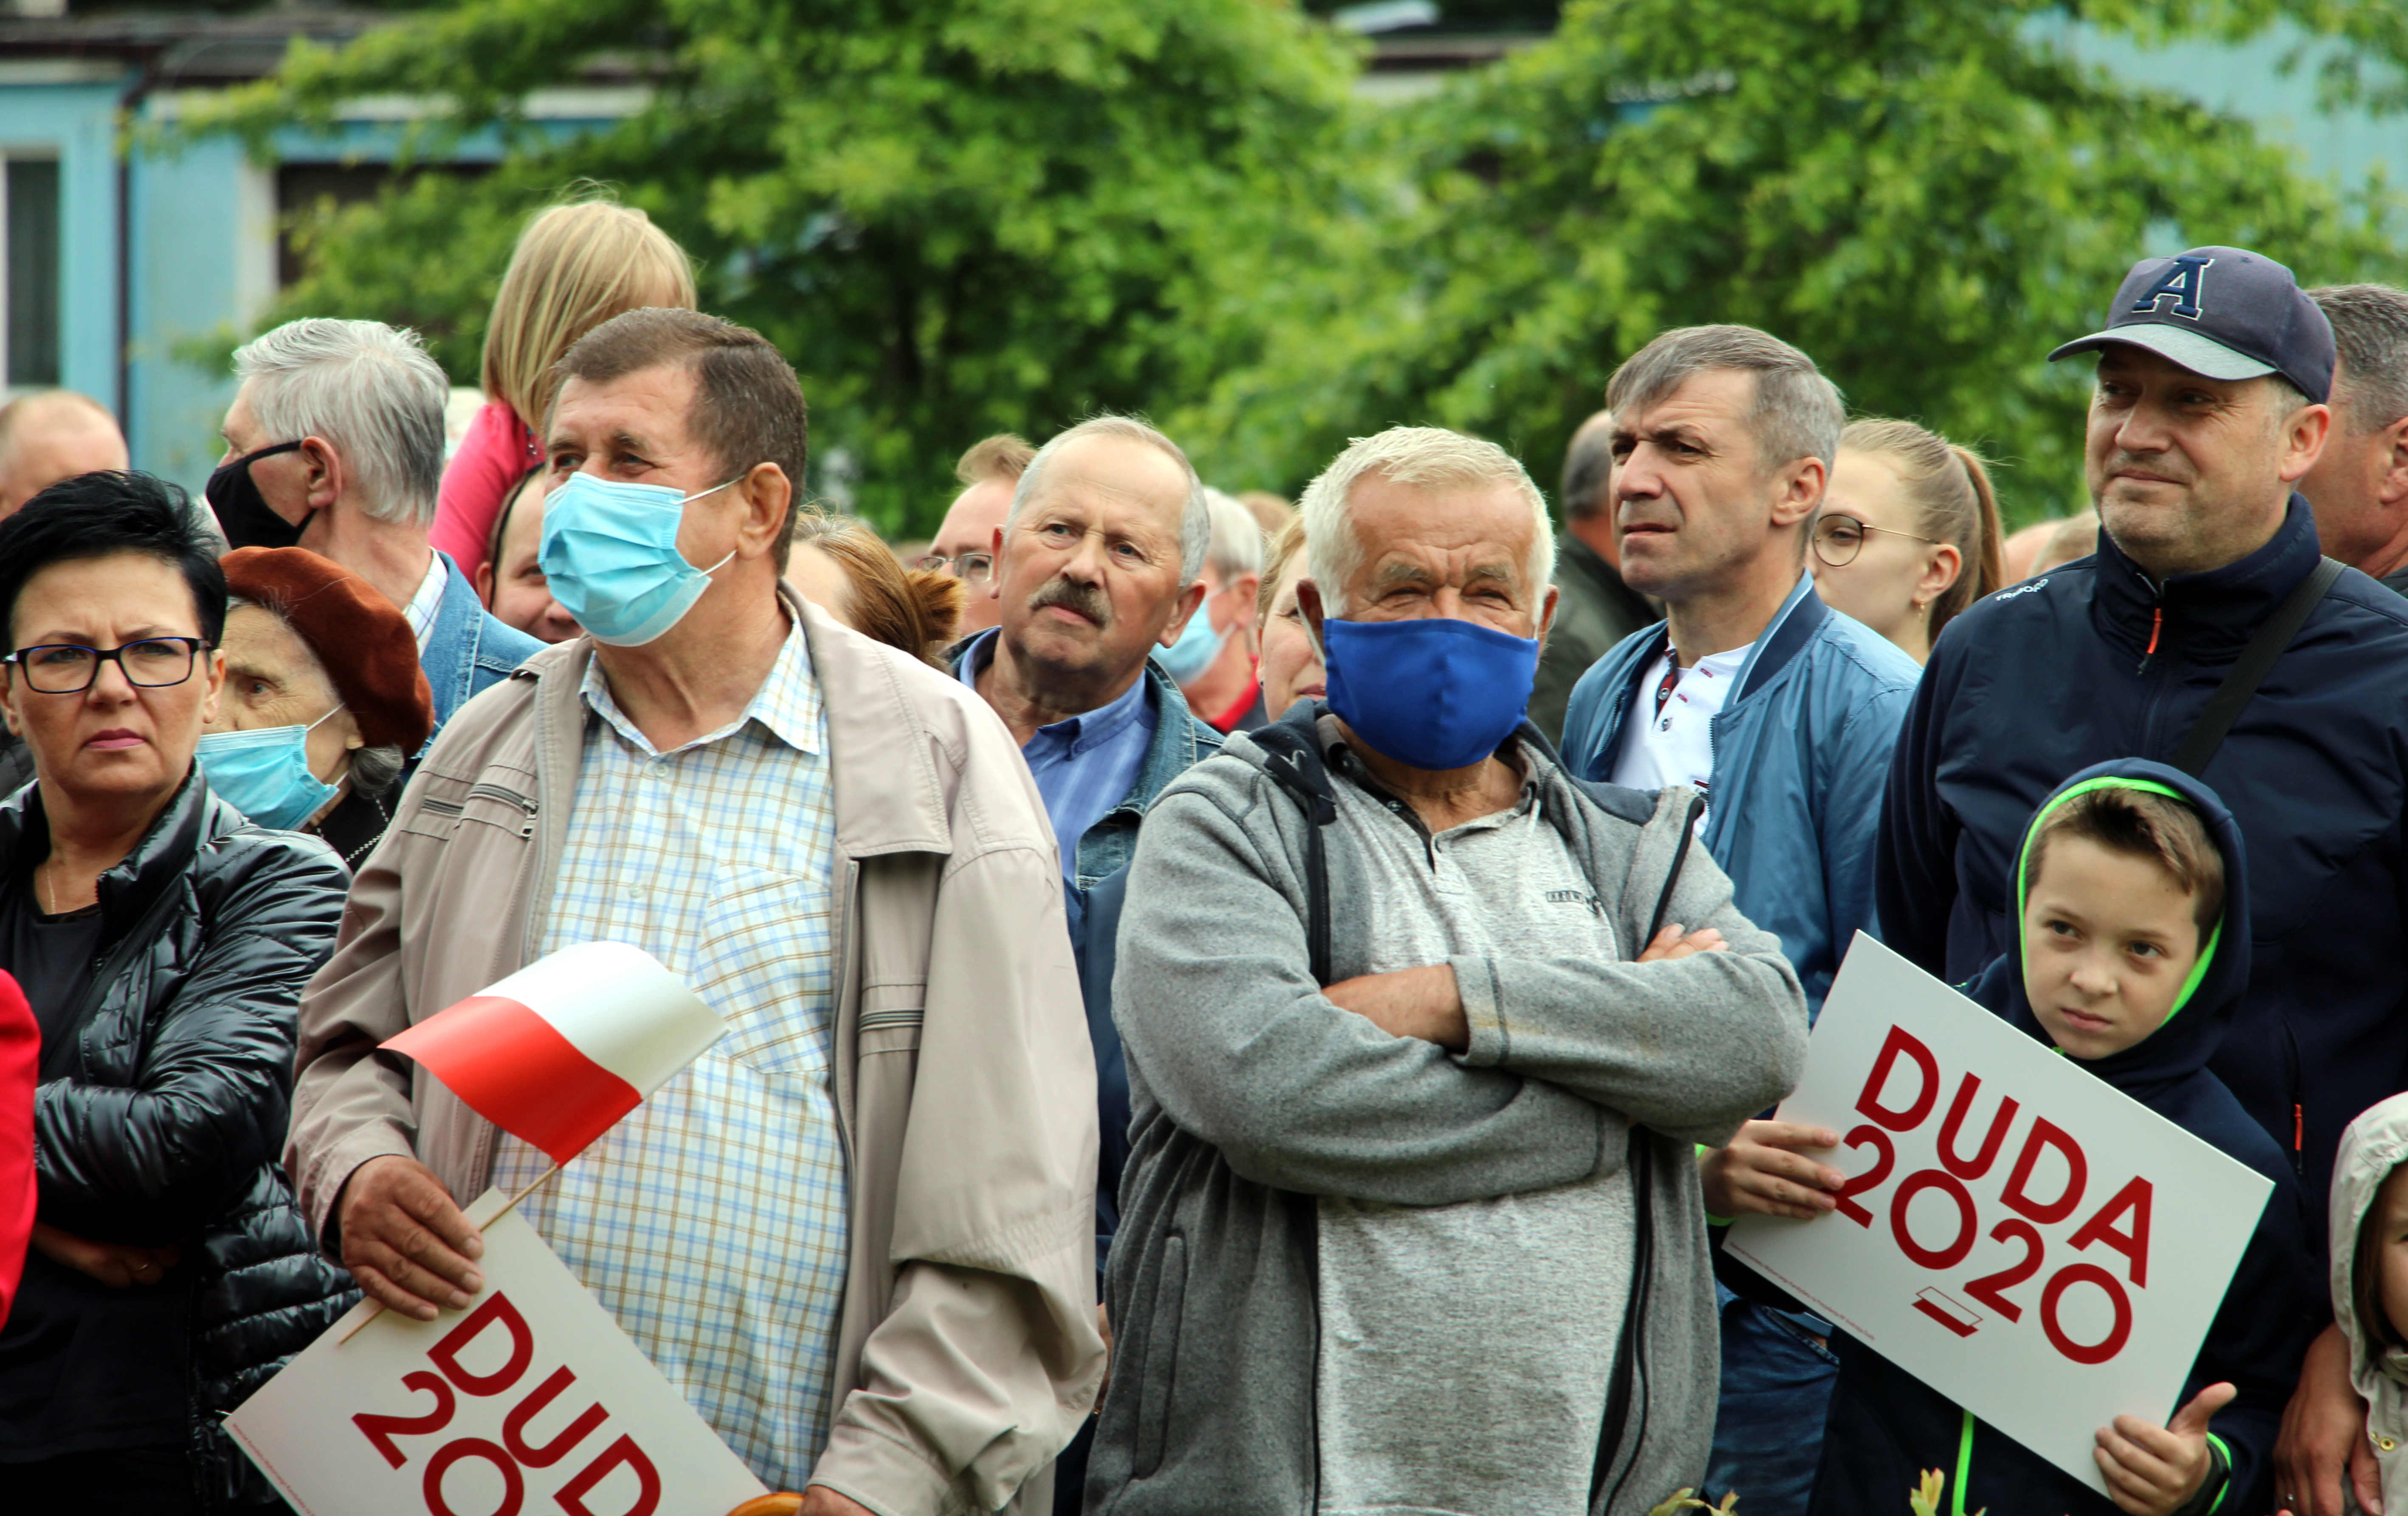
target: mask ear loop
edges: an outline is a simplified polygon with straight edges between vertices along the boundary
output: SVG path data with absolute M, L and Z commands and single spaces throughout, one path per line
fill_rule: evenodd
M 304 726 L 305 743 L 303 754 L 304 768 L 308 769 L 308 758 L 306 747 L 307 735 L 334 715 L 345 708 L 346 702 L 339 701 L 320 717 Z M 351 766 L 351 752 L 347 749 L 343 757 L 342 767 L 337 777 L 332 779 L 318 779 L 317 782 L 338 786 L 348 779 Z M 312 770 L 311 777 L 314 780 L 317 777 Z
M 711 488 L 682 498 L 678 502 L 680 507 L 726 489 L 740 481 L 746 475 L 739 475 Z M 714 575 L 736 556 L 736 551 L 732 549 L 722 560 L 708 568 L 699 570 L 706 577 Z

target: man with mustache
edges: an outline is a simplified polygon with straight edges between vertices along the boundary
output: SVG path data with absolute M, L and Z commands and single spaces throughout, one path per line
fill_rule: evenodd
M 1584 676 L 1572 694 L 1565 724 L 1564 761 L 1580 777 L 1646 790 L 1690 784 L 1709 802 L 1698 837 L 1732 881 L 1737 908 L 1779 939 L 1814 1015 L 1856 931 L 1874 929 L 1870 861 L 1886 764 L 1919 670 L 1903 651 L 1818 599 L 1803 557 L 1846 418 L 1838 391 L 1802 350 L 1749 326 L 1721 325 L 1669 330 L 1626 362 L 1609 381 L 1613 502 L 1623 580 L 1665 603 L 1667 620 L 1627 637 Z M 1804 1516 L 1836 1364 L 1828 1345 L 1829 1324 L 1724 1294 L 1720 1404 L 1708 1490 L 1741 1492 L 1750 1516 Z M 1756 1121 L 1739 1141 L 1779 1144 L 1797 1128 Z
M 2244 837 L 2255 913 L 2252 980 L 2229 1034 L 2208 1066 L 2293 1158 L 2315 1210 L 2309 1236 L 2319 1237 L 2337 1137 L 2354 1115 L 2408 1085 L 2408 986 L 2400 946 L 2408 928 L 2408 857 L 2401 822 L 2408 784 L 2408 602 L 2356 569 L 2326 568 L 2309 503 L 2298 491 L 2328 443 L 2336 344 L 2329 320 L 2282 265 L 2246 249 L 2205 247 L 2134 264 L 2108 307 L 2105 327 L 2050 354 L 2099 353 L 2086 441 L 2086 479 L 2101 522 L 2098 552 L 1972 607 L 1940 637 L 1901 737 L 1885 802 L 1878 860 L 1878 904 L 1885 941 L 1952 982 L 2012 946 L 2010 875 L 2025 816 L 2067 776 L 2108 758 L 2148 757 L 2188 769 L 2228 800 Z M 2313 1347 L 2277 1452 L 2272 1500 L 2228 1499 L 2225 1508 L 2338 1515 L 2350 1450 L 2369 1453 L 2338 1331 Z M 2249 689 L 2243 651 L 2270 625 L 2262 677 Z M 2365 1509 L 2379 1509 L 2370 1454 L 2359 1488 Z
M 957 673 L 996 710 L 1021 747 L 1058 842 L 1072 949 L 1078 963 L 1096 1067 L 1101 1142 L 1096 1196 L 1097 1268 L 1101 1270 L 1117 1222 L 1118 1185 L 1128 1150 L 1129 1099 L 1125 1069 L 1110 998 L 1123 877 L 1148 806 L 1171 779 L 1220 747 L 1220 736 L 1192 714 L 1176 683 L 1148 655 L 1173 643 L 1200 605 L 1211 522 L 1201 482 L 1182 451 L 1162 433 L 1134 419 L 1103 414 L 1068 429 L 1039 449 L 1019 478 L 1005 522 L 995 530 L 993 579 L 1000 623 L 960 643 L 952 654 Z M 1077 1511 L 1089 1437 L 1085 1433 L 1063 1454 L 1056 1475 L 1056 1510 Z

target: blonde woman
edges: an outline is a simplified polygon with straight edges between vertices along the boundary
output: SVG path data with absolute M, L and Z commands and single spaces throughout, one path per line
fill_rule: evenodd
M 1955 615 L 2004 584 L 2000 514 L 1987 471 L 1978 455 L 1909 421 L 1870 418 L 1844 430 L 1813 536 L 1810 565 L 1820 599 L 1891 641 L 1919 663 L 1928 661 L 1933 640 Z
M 487 560 L 493 529 L 506 497 L 542 455 L 538 435 L 553 394 L 553 367 L 571 344 L 594 327 L 624 311 L 648 307 L 695 307 L 697 292 L 686 254 L 641 211 L 595 197 L 552 207 L 536 215 L 523 232 L 495 297 L 483 350 L 482 387 L 486 400 L 443 475 L 430 542 L 452 557 L 473 581 Z

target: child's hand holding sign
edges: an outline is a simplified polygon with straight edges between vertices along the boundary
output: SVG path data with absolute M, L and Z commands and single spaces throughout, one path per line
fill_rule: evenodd
M 2169 1516 L 2191 1498 L 2215 1468 L 2216 1461 L 2208 1445 L 2209 1419 L 2234 1398 L 2238 1392 L 2231 1382 L 2204 1387 L 2162 1430 L 2133 1415 L 2119 1416 L 2112 1426 L 2100 1428 L 2095 1456 L 2117 1508 L 2135 1516 Z
M 1727 1219 L 1752 1213 L 1808 1221 L 1833 1209 L 1846 1178 L 1840 1170 L 1805 1156 L 1807 1150 L 1826 1151 L 1838 1147 L 1840 1135 L 1828 1128 L 1778 1121 L 1748 1121 L 1727 1147 L 1700 1152 L 1698 1163 L 1708 1213 Z

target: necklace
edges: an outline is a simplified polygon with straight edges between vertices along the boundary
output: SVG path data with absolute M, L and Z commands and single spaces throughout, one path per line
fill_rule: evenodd
M 55 906 L 55 892 L 53 884 L 43 884 L 40 879 L 40 870 L 37 870 L 37 883 L 42 885 L 45 908 L 45 914 L 54 916 L 58 914 Z M 56 859 L 46 860 L 42 866 L 45 870 L 54 866 Z

